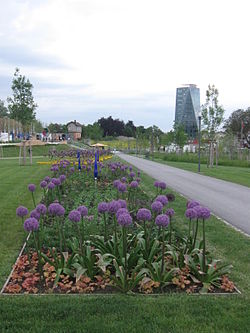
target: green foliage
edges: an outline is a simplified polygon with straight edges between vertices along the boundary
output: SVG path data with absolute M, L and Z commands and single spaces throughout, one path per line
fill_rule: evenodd
M 202 107 L 202 116 L 203 126 L 204 128 L 207 132 L 210 140 L 214 140 L 215 135 L 223 121 L 223 116 L 225 111 L 222 106 L 219 105 L 218 99 L 219 93 L 217 87 L 216 89 L 214 85 L 209 85 L 207 90 L 206 93 L 206 102 Z
M 75 261 L 72 266 L 76 269 L 76 283 L 81 277 L 81 276 L 85 274 L 92 279 L 94 279 L 94 276 L 98 273 L 98 269 L 96 265 L 96 260 L 97 258 L 94 251 L 92 250 L 90 245 L 86 245 L 88 246 L 85 246 L 85 250 L 83 255 L 77 254 L 75 256 Z
M 152 262 L 149 266 L 149 270 L 151 279 L 155 282 L 159 282 L 161 287 L 163 288 L 169 284 L 170 284 L 174 276 L 174 274 L 179 270 L 175 268 L 168 270 L 167 269 L 165 262 L 162 271 L 162 265 L 160 261 L 155 261 L 157 262 Z
M 35 118 L 35 109 L 38 107 L 34 100 L 32 93 L 33 86 L 28 79 L 20 74 L 20 71 L 17 67 L 12 82 L 13 97 L 8 97 L 7 102 L 8 100 L 8 108 L 10 113 L 10 117 L 16 120 L 21 122 L 22 126 L 27 128 Z
M 224 124 L 224 129 L 225 129 L 227 133 L 231 133 L 239 137 L 241 134 L 241 132 L 246 136 L 250 130 L 250 107 L 245 110 L 241 109 L 239 109 L 231 113 L 231 114 Z M 243 128 L 242 126 L 243 123 Z
M 174 127 L 174 134 L 173 132 L 174 139 L 174 143 L 180 147 L 181 149 L 187 142 L 187 137 L 188 139 L 186 132 L 185 134 L 184 126 L 181 124 L 176 124 L 175 122 Z M 171 135 L 172 137 L 172 134 Z
M 7 107 L 5 107 L 4 103 L 5 102 L 0 99 L 0 118 L 2 118 L 8 116 L 8 111 Z

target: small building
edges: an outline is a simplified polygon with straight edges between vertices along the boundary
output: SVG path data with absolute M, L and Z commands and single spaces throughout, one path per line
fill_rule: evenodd
M 81 138 L 82 129 L 82 125 L 78 122 L 75 120 L 73 121 L 72 121 L 67 124 L 68 134 L 70 139 L 73 140 L 80 140 Z

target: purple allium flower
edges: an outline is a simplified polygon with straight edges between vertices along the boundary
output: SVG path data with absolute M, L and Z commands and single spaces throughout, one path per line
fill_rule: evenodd
M 123 193 L 126 192 L 127 188 L 126 184 L 120 182 L 120 183 L 117 188 L 119 192 Z
M 155 220 L 155 224 L 158 226 L 167 227 L 169 223 L 169 217 L 165 214 L 161 214 L 157 216 Z
M 132 224 L 132 218 L 129 213 L 124 213 L 119 215 L 117 220 L 119 225 L 126 227 Z
M 135 176 L 135 173 L 134 172 L 130 172 L 129 176 L 132 178 L 136 177 Z
M 137 181 L 133 181 L 130 183 L 130 187 L 134 189 L 138 187 L 139 185 Z
M 121 208 L 127 208 L 127 204 L 125 200 L 121 199 L 118 200 L 118 201 L 120 205 Z
M 130 165 L 129 170 L 131 173 L 133 169 Z
M 158 188 L 159 186 L 160 181 L 159 183 L 159 181 L 155 181 L 154 184 L 154 186 Z
M 48 182 L 46 183 L 50 182 L 50 179 L 52 179 L 48 176 L 47 175 L 44 179 L 44 181 Z
M 82 217 L 84 217 L 88 215 L 88 208 L 86 206 L 82 205 L 83 206 L 79 206 L 77 209 L 80 213 Z
M 70 171 L 72 174 L 75 170 L 75 168 L 73 167 L 72 168 L 71 166 Z
M 47 184 L 48 183 L 44 180 L 40 182 L 40 187 L 42 188 L 46 188 Z
M 59 178 L 52 178 L 51 181 L 54 185 L 59 186 L 61 183 Z
M 29 232 L 32 231 L 37 231 L 39 228 L 39 221 L 38 223 L 37 219 L 31 217 L 27 219 L 26 219 L 24 223 L 24 227 L 25 231 Z
M 53 203 L 49 205 L 48 209 L 48 213 L 53 216 L 63 216 L 65 212 L 65 210 L 63 206 L 58 203 Z
M 118 218 L 120 214 L 128 213 L 128 212 L 127 208 L 119 208 L 116 214 L 116 218 Z
M 89 215 L 91 216 L 87 216 L 86 218 L 88 221 L 92 221 L 94 219 L 94 215 Z
M 136 180 L 139 184 L 141 182 L 141 178 L 137 177 Z
M 35 218 L 37 220 L 41 219 L 40 218 L 40 213 L 35 209 L 31 211 L 30 216 L 31 218 Z
M 175 212 L 173 208 L 170 208 L 166 210 L 166 215 L 168 215 L 170 217 L 174 216 Z
M 118 211 L 119 208 L 121 208 L 120 203 L 118 201 L 114 200 L 110 202 L 109 202 L 108 206 L 109 210 L 108 208 L 109 213 L 114 214 Z
M 28 215 L 28 210 L 27 208 L 23 206 L 19 206 L 16 210 L 16 214 L 17 216 L 22 218 L 23 217 L 27 215 Z
M 164 195 L 160 195 L 156 197 L 155 201 L 157 201 L 161 202 L 164 207 L 167 203 L 168 205 L 168 200 L 166 196 Z
M 49 182 L 47 187 L 49 188 L 47 189 L 53 190 L 55 188 L 55 184 L 51 182 Z
M 191 208 L 188 208 L 185 213 L 185 216 L 190 219 L 193 219 L 197 217 L 197 213 L 195 209 Z
M 154 201 L 151 206 L 152 211 L 158 213 L 162 212 L 163 206 L 161 202 L 159 201 Z
M 102 213 L 100 214 L 107 212 L 108 210 L 108 203 L 104 202 L 102 202 L 98 204 L 98 213 Z
M 137 215 L 137 219 L 143 221 L 150 221 L 152 217 L 151 214 L 150 210 L 149 210 L 145 208 L 142 208 L 138 210 Z
M 194 208 L 196 206 L 200 206 L 200 203 L 196 201 L 189 201 L 187 205 L 187 208 Z
M 126 183 L 127 179 L 126 177 L 122 177 L 121 180 L 123 183 Z
M 196 216 L 197 218 L 201 218 L 202 217 L 201 214 L 201 206 L 197 205 L 198 206 L 195 206 L 191 209 L 194 209 L 196 212 Z
M 28 187 L 28 189 L 30 192 L 34 192 L 36 188 L 37 187 L 33 184 L 29 184 Z
M 60 182 L 62 183 L 66 180 L 66 176 L 63 174 L 59 176 Z
M 205 220 L 205 219 L 209 219 L 211 214 L 209 209 L 205 207 L 201 207 L 200 210 L 200 214 L 199 214 L 201 218 Z
M 68 218 L 71 222 L 80 222 L 81 218 L 81 213 L 77 210 L 73 210 L 69 213 Z
M 164 182 L 159 182 L 159 188 L 163 190 L 166 189 L 166 183 Z
M 47 209 L 45 205 L 43 204 L 39 204 L 36 206 L 36 210 L 42 215 L 45 215 L 47 211 Z
M 113 185 L 115 188 L 119 188 L 118 187 L 121 183 L 122 182 L 118 179 L 116 180 L 114 180 Z
M 169 202 L 171 202 L 175 201 L 175 195 L 171 193 L 167 194 L 166 193 L 166 197 L 167 197 Z
M 139 177 L 141 176 L 141 172 L 139 171 L 137 171 L 138 178 Z

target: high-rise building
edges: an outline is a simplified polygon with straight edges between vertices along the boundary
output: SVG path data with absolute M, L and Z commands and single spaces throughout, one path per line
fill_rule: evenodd
M 196 138 L 198 131 L 198 117 L 200 109 L 200 89 L 194 84 L 188 84 L 181 87 L 177 88 L 176 95 L 175 121 L 176 124 L 182 124 L 186 133 L 187 133 L 189 138 Z

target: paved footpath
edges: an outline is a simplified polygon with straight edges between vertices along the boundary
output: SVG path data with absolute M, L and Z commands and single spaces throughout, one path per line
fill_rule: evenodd
M 172 167 L 152 161 L 121 153 L 117 155 L 123 159 L 132 164 L 150 176 L 157 180 L 166 182 L 167 186 L 188 198 L 199 201 L 203 205 L 207 206 L 213 213 L 235 227 L 250 235 L 250 188 L 244 186 L 221 180 L 191 172 Z

